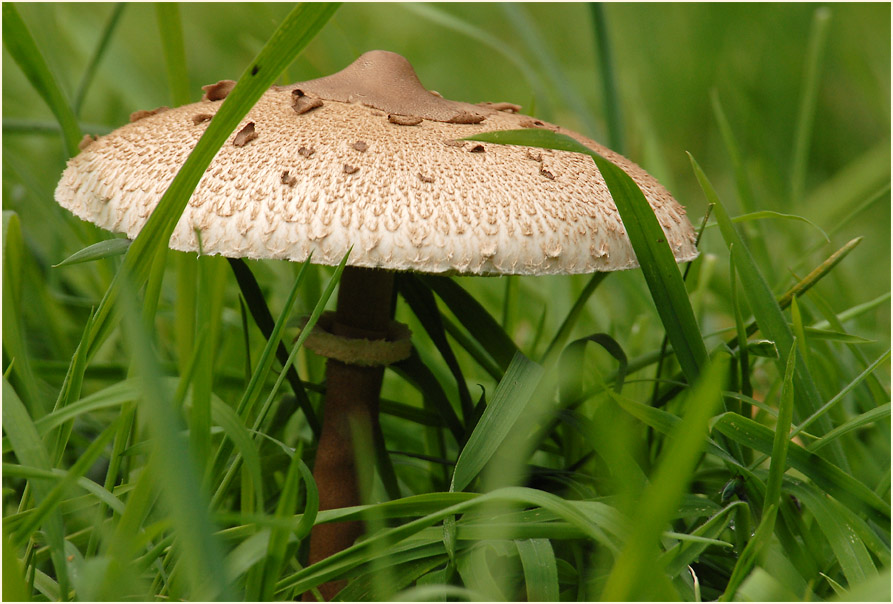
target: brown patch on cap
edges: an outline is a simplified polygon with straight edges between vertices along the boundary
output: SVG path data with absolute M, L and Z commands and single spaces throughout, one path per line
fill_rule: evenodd
M 545 123 L 539 120 L 535 120 L 531 118 L 525 118 L 520 121 L 520 125 L 525 128 L 544 128 L 546 127 Z
M 214 84 L 203 86 L 202 89 L 204 91 L 203 100 L 210 101 L 214 101 L 223 100 L 229 94 L 236 84 L 236 82 L 231 80 L 221 80 Z
M 526 154 L 528 158 L 534 161 L 541 163 L 543 162 L 542 152 L 538 151 L 533 151 L 532 149 L 528 149 Z
M 304 157 L 308 158 L 315 153 L 315 149 L 302 146 L 298 150 L 298 154 Z
M 470 151 L 472 153 L 484 153 L 485 151 L 485 147 L 484 149 L 483 145 L 478 144 L 471 148 Z
M 356 173 L 359 169 L 359 168 L 348 164 L 344 164 L 343 169 L 344 173 L 347 174 L 351 174 Z
M 254 122 L 250 122 L 238 132 L 233 142 L 234 146 L 239 147 L 243 147 L 249 142 L 257 138 L 258 135 L 255 131 Z
M 97 140 L 96 136 L 88 134 L 85 134 L 81 140 L 78 145 L 79 150 L 83 151 L 85 149 L 91 144 Z
M 423 118 L 414 116 L 401 115 L 393 114 L 388 114 L 388 121 L 393 124 L 408 126 L 412 126 L 420 124 L 423 120 Z
M 541 168 L 540 173 L 543 176 L 549 179 L 550 180 L 554 180 L 555 178 L 554 174 L 548 170 L 544 169 L 546 168 Z
M 447 123 L 462 124 L 476 124 L 485 120 L 485 116 L 471 112 L 463 111 L 447 120 Z
M 360 152 L 364 152 L 368 149 L 368 145 L 366 142 L 362 141 L 358 141 L 354 143 L 353 142 L 352 148 Z
M 427 183 L 433 183 L 436 179 L 432 176 L 427 176 L 419 172 L 418 176 L 421 181 Z
M 212 119 L 214 115 L 205 113 L 201 113 L 193 116 L 192 119 L 193 125 L 197 125 L 204 122 Z
M 297 179 L 294 176 L 290 175 L 289 170 L 284 170 L 281 175 L 281 183 L 288 186 L 293 187 L 297 183 Z
M 478 102 L 478 106 L 489 108 L 498 111 L 513 113 L 517 113 L 521 111 L 521 106 L 516 104 L 505 102 L 499 102 L 495 103 L 487 102 L 479 103 Z
M 130 114 L 129 118 L 129 122 L 132 123 L 137 121 L 169 110 L 169 107 L 165 106 L 162 106 L 152 110 L 142 110 L 136 111 Z
M 294 89 L 292 92 L 292 107 L 296 113 L 301 114 L 308 112 L 323 105 L 322 100 L 314 96 L 309 96 L 299 89 Z

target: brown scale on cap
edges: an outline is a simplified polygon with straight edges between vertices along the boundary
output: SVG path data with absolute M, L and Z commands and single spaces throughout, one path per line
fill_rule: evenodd
M 495 110 L 500 111 L 511 113 L 519 113 L 521 110 L 521 106 L 516 104 L 505 102 L 491 103 L 493 102 L 484 102 L 482 103 L 478 103 L 478 107 L 479 106 Z
M 421 181 L 427 183 L 434 183 L 436 179 L 432 176 L 428 176 L 421 173 L 419 173 L 418 176 Z
M 239 131 L 233 141 L 233 145 L 237 147 L 244 147 L 249 142 L 257 138 L 257 134 L 255 131 L 255 126 L 254 122 L 250 122 Z
M 290 175 L 289 170 L 284 170 L 281 175 L 280 180 L 282 184 L 292 187 L 297 183 L 297 179 L 294 176 Z
M 550 180 L 554 180 L 555 178 L 554 174 L 550 171 L 544 168 L 541 168 L 540 173 L 543 176 Z
M 301 89 L 294 89 L 292 92 L 292 107 L 296 113 L 303 114 L 319 107 L 323 106 L 323 101 L 319 98 L 306 95 Z
M 483 145 L 478 144 L 471 148 L 470 151 L 472 153 L 484 153 L 485 151 L 485 147 L 484 149 Z
M 346 174 L 353 174 L 359 171 L 359 168 L 348 164 L 344 164 L 343 167 L 343 172 Z
M 193 116 L 192 115 L 192 119 L 193 125 L 197 125 L 204 122 L 211 120 L 214 116 L 212 114 L 204 113 L 200 113 Z
M 360 152 L 364 152 L 368 149 L 368 145 L 366 142 L 359 140 L 361 141 L 356 141 L 352 146 L 355 150 Z
M 393 124 L 407 126 L 414 126 L 420 124 L 423 120 L 423 118 L 415 116 L 400 115 L 392 114 L 388 114 L 388 121 Z
M 208 101 L 217 101 L 225 99 L 235 86 L 237 82 L 230 80 L 221 80 L 214 84 L 203 86 L 202 89 L 204 91 L 203 100 Z
M 131 113 L 128 120 L 132 123 L 148 117 L 162 113 L 169 110 L 170 108 L 166 106 L 162 106 L 152 110 L 139 110 Z
M 307 158 L 311 157 L 315 152 L 315 148 L 309 148 L 302 145 L 296 152 L 301 156 Z

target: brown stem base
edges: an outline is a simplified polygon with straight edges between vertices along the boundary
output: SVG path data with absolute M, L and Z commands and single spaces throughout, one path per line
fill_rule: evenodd
M 353 435 L 359 433 L 370 436 L 377 427 L 380 390 L 384 367 L 360 367 L 328 359 L 326 374 L 326 391 L 323 422 L 313 473 L 319 492 L 320 511 L 359 505 L 362 493 L 371 487 L 372 466 L 358 468 Z M 336 335 L 351 338 L 382 339 L 386 337 L 390 314 L 390 304 L 393 286 L 393 274 L 385 271 L 347 267 L 341 277 L 334 329 Z M 309 562 L 313 564 L 343 550 L 352 545 L 363 529 L 361 521 L 316 525 L 311 532 Z M 332 581 L 318 586 L 321 594 L 327 602 L 344 587 L 345 581 Z M 303 595 L 303 601 L 314 601 L 312 594 L 308 592 Z

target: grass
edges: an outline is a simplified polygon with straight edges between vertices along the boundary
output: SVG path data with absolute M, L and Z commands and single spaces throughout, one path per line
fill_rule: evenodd
M 813 600 L 890 598 L 890 7 L 885 5 L 660 5 L 322 5 L 6 5 L 3 9 L 3 599 L 291 599 L 333 577 L 350 579 L 341 599 L 463 600 Z M 365 506 L 319 512 L 311 475 L 325 365 L 296 342 L 298 315 L 319 316 L 338 284 L 339 269 L 268 261 L 235 262 L 168 251 L 163 244 L 218 145 L 267 86 L 332 73 L 366 50 L 380 46 L 410 57 L 424 82 L 450 98 L 518 102 L 528 111 L 616 145 L 668 185 L 696 223 L 711 209 L 699 259 L 679 271 L 656 240 L 638 191 L 601 162 L 644 270 L 596 276 L 482 279 L 400 275 L 396 315 L 413 329 L 415 354 L 385 375 L 381 440 L 372 443 L 377 478 Z M 129 244 L 77 220 L 52 202 L 53 187 L 83 133 L 114 130 L 134 110 L 198 100 L 201 84 L 227 78 L 240 81 L 139 238 Z M 352 547 L 314 566 L 303 566 L 311 526 L 343 519 L 363 519 L 371 532 Z M 553 147 L 567 142 L 543 135 L 524 143 Z

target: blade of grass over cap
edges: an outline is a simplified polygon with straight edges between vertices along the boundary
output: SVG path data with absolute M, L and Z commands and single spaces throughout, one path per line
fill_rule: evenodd
M 67 154 L 71 156 L 77 155 L 81 132 L 76 117 L 23 20 L 13 2 L 4 2 L 2 8 L 2 23 L 3 43 L 7 50 L 22 70 L 29 81 L 56 117 L 60 125 L 65 143 Z
M 210 123 L 205 132 L 163 196 L 144 227 L 129 249 L 122 270 L 129 272 L 132 285 L 139 288 L 148 277 L 150 266 L 158 248 L 166 245 L 193 191 L 219 149 L 241 120 L 283 70 L 325 24 L 339 5 L 327 3 L 306 3 L 297 5 L 287 16 L 258 55 L 249 65 Z M 120 270 L 97 310 L 97 315 L 88 356 L 92 356 L 114 325 L 111 316 L 121 285 Z
M 684 374 L 690 383 L 694 382 L 707 359 L 707 353 L 678 266 L 664 234 L 650 206 L 638 186 L 624 171 L 595 152 L 568 136 L 545 130 L 531 130 L 527 129 L 485 133 L 467 138 L 476 141 L 538 147 L 583 153 L 593 158 L 610 191 L 642 270 L 656 307 Z

